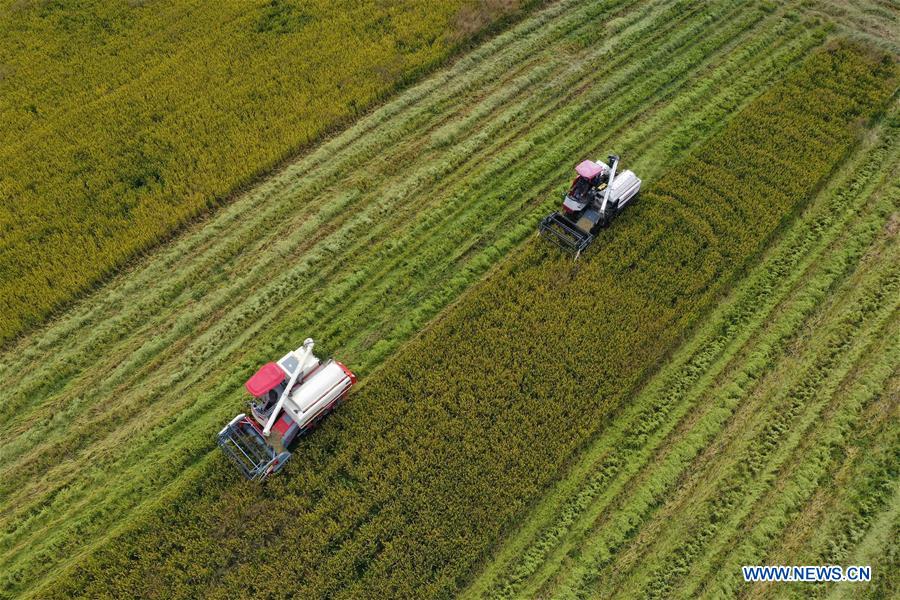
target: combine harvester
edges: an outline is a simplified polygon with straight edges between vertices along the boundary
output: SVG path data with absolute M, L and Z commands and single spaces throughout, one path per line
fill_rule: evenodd
M 276 363 L 272 362 L 263 365 L 245 384 L 246 389 L 255 398 L 250 403 L 251 415 L 239 414 L 219 432 L 216 442 L 249 480 L 261 480 L 281 469 L 292 454 L 287 449 L 296 438 L 309 432 L 344 399 L 356 380 L 355 375 L 342 363 L 330 359 L 322 362 L 312 353 L 314 345 L 313 339 L 306 339 L 302 347 L 287 354 Z
M 540 222 L 539 230 L 543 236 L 553 241 L 562 248 L 575 253 L 576 261 L 582 251 L 592 243 L 598 230 L 608 225 L 640 191 L 641 181 L 632 171 L 628 170 L 618 175 L 616 173 L 620 157 L 611 154 L 608 165 L 602 162 L 586 160 L 577 165 L 576 170 L 577 175 L 564 199 L 561 209 L 548 215 Z

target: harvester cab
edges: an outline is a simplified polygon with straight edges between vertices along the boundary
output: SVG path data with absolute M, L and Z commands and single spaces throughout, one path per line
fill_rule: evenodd
M 278 361 L 265 364 L 244 384 L 253 399 L 250 403 L 250 414 L 239 414 L 218 433 L 217 442 L 223 451 L 237 466 L 244 476 L 251 480 L 261 480 L 281 469 L 292 454 L 288 449 L 295 439 L 309 432 L 344 399 L 356 380 L 355 375 L 341 363 L 330 359 L 323 362 L 313 354 L 314 341 L 308 338 L 301 347 L 288 353 Z
M 608 225 L 640 191 L 641 180 L 630 170 L 617 174 L 619 157 L 611 154 L 608 164 L 598 161 L 585 160 L 576 166 L 576 177 L 564 198 L 561 208 L 544 218 L 539 225 L 540 233 L 564 249 L 575 253 L 576 259 L 593 241 L 599 229 Z

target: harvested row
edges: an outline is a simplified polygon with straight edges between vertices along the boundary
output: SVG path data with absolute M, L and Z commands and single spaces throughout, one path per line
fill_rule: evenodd
M 813 192 L 855 142 L 857 132 L 850 122 L 871 118 L 897 87 L 893 65 L 847 45 L 816 54 L 784 81 L 753 102 L 692 156 L 661 176 L 654 190 L 617 222 L 575 273 L 569 260 L 541 244 L 530 244 L 370 377 L 334 420 L 301 448 L 305 460 L 290 463 L 284 476 L 259 489 L 221 473 L 104 547 L 42 593 L 46 595 L 191 595 L 201 588 L 211 597 L 275 593 L 289 583 L 302 597 L 424 597 L 449 595 L 552 479 L 557 469 L 583 444 L 709 306 L 746 261 Z M 271 563 L 272 556 L 303 556 L 303 561 Z M 725 187 L 720 174 L 726 169 L 732 174 Z M 752 210 L 764 201 L 769 211 Z M 777 160 L 790 153 L 791 163 Z
M 886 332 L 885 342 L 893 354 L 882 366 L 894 371 L 880 396 L 865 412 L 838 454 L 836 467 L 827 473 L 810 497 L 790 519 L 781 536 L 776 538 L 768 556 L 770 562 L 783 561 L 787 564 L 868 564 L 873 566 L 874 580 L 863 590 L 844 589 L 840 586 L 816 585 L 811 591 L 793 587 L 784 591 L 791 596 L 805 595 L 847 597 L 847 593 L 864 592 L 864 597 L 891 597 L 898 586 L 896 567 L 898 563 L 897 549 L 898 507 L 896 457 L 900 447 L 900 434 L 895 425 L 899 415 L 900 375 L 895 367 L 900 361 L 897 344 L 898 333 Z M 896 238 L 900 197 L 900 175 L 895 167 L 886 195 L 893 200 L 886 227 Z M 770 586 L 760 585 L 739 590 L 747 597 L 762 597 Z
M 765 12 L 743 2 L 721 0 L 704 6 L 692 2 L 555 4 L 460 60 L 457 66 L 408 91 L 167 247 L 40 334 L 27 338 L 0 359 L 0 393 L 6 410 L 0 420 L 9 435 L 0 440 L 0 492 L 6 509 L 0 516 L 0 564 L 5 594 L 19 595 L 60 565 L 68 563 L 156 504 L 193 490 L 222 467 L 208 458 L 214 432 L 241 407 L 241 383 L 254 367 L 313 333 L 364 375 L 531 232 L 551 195 L 555 201 L 575 159 L 611 146 L 636 159 L 633 167 L 649 177 L 721 125 L 725 118 L 821 40 L 821 31 L 789 11 Z
M 806 4 L 806 9 L 809 14 L 821 15 L 827 20 L 834 23 L 841 36 L 847 36 L 865 43 L 879 47 L 895 55 L 900 53 L 900 6 L 893 2 L 886 2 L 882 0 L 818 0 Z
M 793 517 L 782 538 L 769 556 L 768 561 L 786 560 L 789 564 L 811 562 L 825 564 L 872 565 L 873 581 L 861 589 L 857 587 L 817 584 L 804 588 L 789 586 L 783 592 L 786 597 L 853 597 L 882 598 L 894 596 L 898 586 L 897 568 L 898 508 L 896 457 L 900 444 L 895 425 L 898 416 L 897 398 L 900 393 L 900 380 L 895 373 L 878 398 L 868 407 L 845 445 L 837 449 L 842 462 L 828 474 L 799 514 Z M 740 591 L 745 597 L 759 598 L 771 593 L 771 585 L 745 586 Z M 898 358 L 896 352 L 891 358 L 895 365 Z
M 809 336 L 798 343 L 810 351 L 799 359 L 790 356 L 762 381 L 709 449 L 702 452 L 684 484 L 667 499 L 645 529 L 662 533 L 652 542 L 642 531 L 622 555 L 629 558 L 613 567 L 619 579 L 615 593 L 629 594 L 631 590 L 641 591 L 649 597 L 696 597 L 701 580 L 691 578 L 695 571 L 739 572 L 740 564 L 718 564 L 723 547 L 742 541 L 741 527 L 752 528 L 755 519 L 776 518 L 784 507 L 770 506 L 761 497 L 773 486 L 787 485 L 821 469 L 827 460 L 830 438 L 840 431 L 841 422 L 856 419 L 861 408 L 883 390 L 896 354 L 885 353 L 885 342 L 898 334 L 898 321 L 889 319 L 899 306 L 893 299 L 900 297 L 900 279 L 892 274 L 886 263 L 880 263 L 874 273 L 863 271 L 849 282 L 861 286 L 852 293 L 837 294 L 834 300 L 836 307 L 822 313 L 822 344 Z M 741 547 L 746 555 L 761 557 L 766 544 L 764 535 L 753 539 L 759 546 L 750 550 Z M 819 446 L 801 447 L 801 441 L 815 435 L 825 447 L 823 456 L 818 456 Z M 789 503 L 795 498 L 777 493 L 776 502 Z M 636 554 L 647 560 L 639 565 L 631 562 Z M 712 451 L 728 457 L 718 462 Z M 886 258 L 898 258 L 898 254 L 887 253 Z M 724 590 L 710 590 L 713 596 Z
M 548 593 L 561 594 L 598 565 L 610 559 L 617 544 L 637 530 L 657 502 L 662 502 L 690 466 L 692 457 L 718 436 L 750 382 L 763 376 L 790 347 L 798 332 L 811 322 L 830 290 L 844 283 L 893 210 L 896 196 L 889 187 L 900 162 L 900 124 L 894 116 L 843 165 L 839 174 L 770 253 L 692 337 L 599 436 L 571 470 L 516 531 L 468 589 L 467 597 L 492 597 L 535 596 L 540 588 Z M 757 558 L 744 557 L 746 565 L 759 559 L 760 537 L 748 537 L 747 549 Z M 715 570 L 726 575 L 722 585 L 731 584 L 738 572 L 733 560 L 726 569 L 717 564 Z M 757 512 L 766 518 L 760 527 L 771 527 L 779 511 L 772 507 Z M 713 576 L 694 573 L 689 581 L 713 581 Z M 782 499 L 784 490 L 779 488 L 773 499 Z M 799 502 L 800 492 L 787 495 Z M 817 481 L 806 472 L 808 482 Z M 630 524 L 617 529 L 616 523 Z M 815 564 L 786 562 L 776 564 Z
M 890 182 L 900 176 L 900 147 L 895 140 L 893 148 L 895 154 L 893 166 L 885 171 L 885 179 L 873 200 L 880 219 L 871 218 L 867 228 L 854 227 L 863 239 L 874 235 L 874 241 L 854 266 L 856 271 L 848 284 L 861 290 L 840 316 L 837 309 L 843 290 L 833 290 L 824 302 L 824 314 L 847 319 L 830 332 L 821 321 L 812 320 L 814 333 L 802 332 L 809 336 L 830 333 L 832 345 L 848 332 L 859 331 L 831 358 L 833 366 L 826 369 L 827 355 L 816 365 L 818 378 L 825 380 L 822 372 L 847 373 L 837 386 L 821 389 L 806 402 L 814 409 L 811 420 L 786 423 L 788 431 L 785 446 L 790 454 L 778 468 L 768 467 L 773 481 L 763 481 L 763 493 L 752 504 L 746 501 L 739 519 L 734 519 L 732 528 L 720 530 L 716 544 L 707 550 L 704 559 L 697 562 L 686 577 L 693 583 L 678 590 L 684 596 L 734 594 L 741 590 L 725 581 L 713 585 L 703 574 L 715 572 L 737 573 L 741 565 L 764 559 L 770 563 L 769 550 L 780 537 L 793 529 L 793 516 L 840 465 L 834 456 L 851 451 L 858 441 L 870 447 L 897 444 L 890 433 L 892 384 L 900 358 L 900 311 L 898 305 L 900 282 L 895 266 L 898 259 L 896 233 L 889 224 L 897 218 L 898 197 L 889 190 Z M 875 513 L 888 498 L 883 488 L 868 496 Z M 836 564 L 848 555 L 836 552 L 820 557 L 822 564 Z M 853 265 L 853 244 L 847 244 L 847 248 L 834 254 Z M 866 335 L 880 318 L 884 324 L 867 341 Z M 867 531 L 871 523 L 859 522 L 860 530 Z M 879 557 L 875 557 L 875 564 L 883 575 Z M 872 282 L 881 277 L 880 288 Z M 786 379 L 792 383 L 794 378 L 791 372 Z M 878 487 L 877 479 L 868 482 Z

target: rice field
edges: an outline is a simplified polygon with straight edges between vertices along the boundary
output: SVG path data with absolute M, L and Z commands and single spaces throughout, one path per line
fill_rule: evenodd
M 371 375 L 344 408 L 301 450 L 303 459 L 289 463 L 282 476 L 262 487 L 249 486 L 235 474 L 210 467 L 209 476 L 166 502 L 148 519 L 107 544 L 42 593 L 47 596 L 191 596 L 199 589 L 208 597 L 273 594 L 287 586 L 302 597 L 442 597 L 450 595 L 549 482 L 558 466 L 589 437 L 722 292 L 744 264 L 819 185 L 854 144 L 861 128 L 883 105 L 898 83 L 894 66 L 846 45 L 819 52 L 743 110 L 687 159 L 674 164 L 636 207 L 605 235 L 605 243 L 572 273 L 572 262 L 544 244 L 530 242 Z M 303 556 L 304 560 L 273 567 L 270 556 Z M 793 161 L 773 163 L 790 148 Z M 727 168 L 733 178 L 724 189 L 721 175 Z M 604 252 L 606 244 L 625 249 L 620 253 Z M 768 211 L 752 210 L 768 198 Z M 569 308 L 564 321 L 558 317 L 561 305 Z M 605 306 L 602 322 L 594 310 Z
M 368 0 L 153 0 L 55 2 L 47 0 L 1 0 L 0 9 L 0 249 L 0 344 L 37 325 L 184 225 L 229 198 L 299 150 L 337 129 L 445 60 L 481 34 L 520 14 L 518 0 L 452 0 L 403 2 Z
M 564 469 L 580 449 L 620 421 L 617 408 L 636 392 L 642 407 L 656 401 L 638 388 L 720 296 L 740 267 L 815 189 L 789 187 L 788 202 L 761 216 L 725 212 L 708 223 L 688 209 L 676 207 L 649 224 L 639 218 L 654 202 L 640 202 L 576 270 L 531 239 L 536 221 L 558 201 L 576 162 L 614 150 L 650 185 L 662 207 L 682 185 L 707 187 L 735 165 L 690 161 L 765 95 L 838 36 L 894 53 L 892 36 L 855 20 L 831 20 L 834 7 L 791 2 L 560 2 L 546 6 L 380 106 L 127 268 L 42 328 L 21 337 L 0 353 L 0 427 L 0 597 L 96 596 L 225 597 L 265 593 L 288 572 L 260 562 L 258 542 L 277 555 L 321 557 L 326 567 L 314 573 L 306 562 L 291 565 L 305 596 L 445 597 L 465 588 L 474 596 L 521 596 L 526 590 L 555 595 L 574 583 L 559 581 L 552 555 L 559 547 L 539 540 L 559 513 L 535 503 L 558 477 L 564 489 L 583 489 Z M 461 349 L 474 342 L 462 324 L 496 315 L 473 300 L 497 293 L 493 303 L 524 319 L 538 289 L 514 276 L 518 264 L 567 290 L 562 273 L 600 287 L 611 300 L 627 292 L 605 250 L 620 240 L 659 240 L 684 220 L 698 229 L 690 244 L 712 243 L 720 252 L 712 263 L 698 263 L 703 280 L 674 295 L 637 272 L 646 303 L 687 302 L 684 317 L 665 307 L 648 321 L 621 314 L 602 326 L 616 344 L 648 339 L 635 371 L 610 380 L 602 402 L 578 419 L 574 407 L 589 400 L 570 391 L 588 375 L 566 366 L 563 390 L 538 389 L 548 402 L 545 427 L 565 425 L 548 456 L 537 460 L 507 448 L 469 470 L 446 460 L 463 440 L 463 456 L 498 445 L 521 425 L 514 397 L 502 409 L 487 387 L 519 385 L 537 350 L 506 318 L 491 323 L 482 337 L 498 338 L 474 353 L 485 359 L 511 329 L 521 354 L 505 354 L 508 377 L 482 377 L 468 391 L 409 387 L 423 368 L 429 385 L 461 378 Z M 260 488 L 246 486 L 215 451 L 214 433 L 243 406 L 242 383 L 257 367 L 311 336 L 361 375 L 362 384 L 348 404 L 301 444 L 283 476 Z M 884 176 L 892 166 L 893 130 L 882 123 L 863 143 L 882 157 L 876 165 L 850 150 L 891 87 L 891 63 L 852 52 L 868 71 L 881 72 L 854 110 L 819 129 L 810 114 L 789 119 L 809 126 L 809 147 L 797 161 L 815 185 L 847 154 L 870 171 L 860 186 L 885 206 Z M 854 532 L 869 531 L 870 513 L 853 503 L 883 471 L 890 448 L 876 431 L 839 429 L 877 404 L 854 378 L 843 387 L 858 396 L 858 406 L 834 417 L 834 444 L 870 435 L 873 451 L 846 463 L 797 464 L 849 482 L 819 501 L 838 507 L 818 548 L 841 538 L 847 552 L 876 552 L 884 546 L 884 526 L 858 544 Z M 670 552 L 705 524 L 686 522 L 686 530 L 644 551 L 652 560 L 620 589 L 660 595 L 719 592 L 689 588 L 692 578 L 665 579 Z M 437 514 L 424 535 L 418 518 L 442 493 L 475 494 L 494 476 L 519 476 L 542 465 L 541 476 L 453 520 Z M 680 565 L 711 573 L 749 550 L 725 547 L 733 529 L 723 528 Z M 854 280 L 874 295 L 890 274 L 861 247 L 844 260 L 877 264 Z M 791 556 L 808 538 L 777 538 L 759 508 L 760 535 L 773 537 L 766 547 Z M 461 398 L 485 402 L 460 435 L 453 407 Z M 765 153 L 770 186 L 799 167 Z M 780 467 L 785 443 L 776 435 L 759 468 Z M 826 317 L 837 333 L 857 294 Z M 811 523 L 818 514 L 800 504 L 776 509 Z M 761 219 L 756 233 L 733 229 L 735 216 Z M 413 484 L 394 495 L 387 486 L 421 469 Z M 846 90 L 825 84 L 826 97 L 845 107 Z M 833 361 L 830 337 L 809 350 Z M 577 581 L 578 590 L 597 590 L 593 570 Z M 557 322 L 542 316 L 547 335 L 559 335 Z M 601 549 L 605 539 L 586 534 L 583 543 Z M 865 323 L 858 329 L 874 340 L 882 334 Z M 682 277 L 677 260 L 664 277 Z M 403 436 L 392 437 L 403 423 L 414 423 Z M 764 502 L 763 483 L 749 483 Z M 737 355 L 730 340 L 715 342 Z M 472 533 L 467 518 L 485 525 Z M 467 533 L 446 532 L 454 522 Z M 487 362 L 467 365 L 483 373 Z

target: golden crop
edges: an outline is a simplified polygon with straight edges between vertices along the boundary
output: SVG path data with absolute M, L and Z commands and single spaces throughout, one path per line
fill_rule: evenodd
M 413 1 L 345 0 L 89 1 L 73 3 L 17 0 L 0 9 L 0 152 L 0 344 L 42 318 L 198 214 L 224 200 L 237 189 L 445 58 L 457 44 L 516 7 L 519 3 L 470 0 Z

